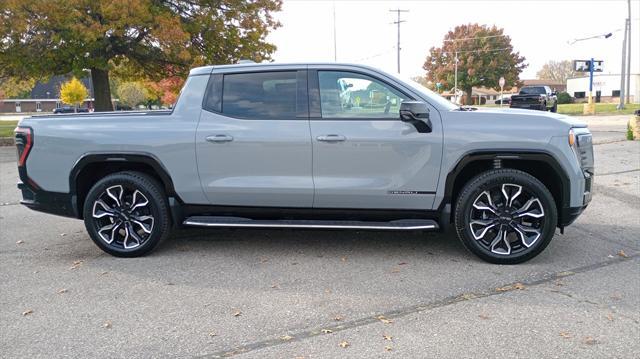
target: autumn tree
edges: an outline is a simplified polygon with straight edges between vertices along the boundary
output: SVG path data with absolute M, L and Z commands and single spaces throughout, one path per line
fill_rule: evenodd
M 537 78 L 547 80 L 551 80 L 555 82 L 566 84 L 567 79 L 577 76 L 578 74 L 575 70 L 574 72 L 573 62 L 569 60 L 555 61 L 552 60 L 543 65 L 541 69 L 537 73 Z
M 145 88 L 141 83 L 137 82 L 126 82 L 119 85 L 117 92 L 120 103 L 129 106 L 133 108 L 142 103 L 148 98 L 147 90 Z
M 520 72 L 527 66 L 524 57 L 520 56 L 519 52 L 514 52 L 510 37 L 504 34 L 503 29 L 492 26 L 473 24 L 457 26 L 446 34 L 441 47 L 432 47 L 422 68 L 427 71 L 426 78 L 433 83 L 442 83 L 449 88 L 454 88 L 455 64 L 456 53 L 458 58 L 458 88 L 465 92 L 467 104 L 472 104 L 472 87 L 483 87 L 499 89 L 499 78 L 504 76 L 506 83 L 505 88 L 508 89 L 517 84 Z
M 0 77 L 47 77 L 52 75 L 73 73 L 79 76 L 86 69 L 90 70 L 94 93 L 96 111 L 112 110 L 109 76 L 112 69 L 123 64 L 133 71 L 154 79 L 175 76 L 185 76 L 190 67 L 210 63 L 216 64 L 233 63 L 240 59 L 251 59 L 258 62 L 269 58 L 276 47 L 266 41 L 267 34 L 280 25 L 271 14 L 281 9 L 281 0 L 68 0 L 51 1 L 30 0 L 3 0 L 0 17 Z M 169 69 L 175 73 L 166 73 Z
M 60 94 L 62 102 L 67 104 L 72 105 L 76 108 L 82 104 L 88 97 L 89 93 L 86 87 L 77 78 L 73 77 L 70 81 L 63 83 L 60 88 Z
M 170 105 L 174 104 L 177 100 L 178 95 L 184 83 L 184 78 L 177 76 L 173 76 L 171 77 L 165 78 L 157 82 L 152 82 L 146 83 L 151 92 L 155 94 L 159 99 L 162 104 L 166 105 Z
M 35 85 L 35 79 L 10 78 L 6 78 L 4 79 L 0 79 L 0 99 L 7 98 L 24 98 L 29 97 L 31 91 Z

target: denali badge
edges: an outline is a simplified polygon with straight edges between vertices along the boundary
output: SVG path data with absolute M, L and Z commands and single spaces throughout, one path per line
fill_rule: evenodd
M 388 191 L 388 194 L 397 194 L 404 195 L 423 194 L 435 194 L 435 192 L 423 191 Z

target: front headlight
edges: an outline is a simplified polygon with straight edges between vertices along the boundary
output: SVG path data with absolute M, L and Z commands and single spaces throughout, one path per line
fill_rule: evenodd
M 592 140 L 592 136 L 587 128 L 570 128 L 567 139 L 570 146 L 581 168 L 584 170 L 592 171 L 594 166 Z

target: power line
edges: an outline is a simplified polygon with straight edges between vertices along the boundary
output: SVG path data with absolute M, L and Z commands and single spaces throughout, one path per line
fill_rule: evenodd
M 512 48 L 497 48 L 495 49 L 484 49 L 464 50 L 453 51 L 441 52 L 444 54 L 450 54 L 469 53 L 492 52 L 497 52 L 501 51 L 512 50 Z
M 503 37 L 507 37 L 507 35 L 502 34 L 500 35 L 491 35 L 478 37 L 462 38 L 449 39 L 445 39 L 444 42 L 452 42 L 461 41 L 472 40 L 490 38 Z
M 400 42 L 400 24 L 407 21 L 401 19 L 401 13 L 403 12 L 408 14 L 409 10 L 405 10 L 397 8 L 398 9 L 392 10 L 388 10 L 391 12 L 396 12 L 397 14 L 397 21 L 393 22 L 393 24 L 397 24 L 397 70 L 399 74 L 400 72 L 400 53 L 401 49 Z
M 356 62 L 363 61 L 378 57 L 385 55 L 393 51 L 396 51 L 395 45 L 394 47 L 388 50 L 370 55 L 365 57 L 359 58 L 351 61 Z

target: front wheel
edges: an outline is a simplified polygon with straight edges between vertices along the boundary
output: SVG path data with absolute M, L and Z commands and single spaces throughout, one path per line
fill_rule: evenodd
M 135 257 L 143 255 L 149 252 L 161 241 L 169 235 L 170 217 L 166 197 L 161 185 L 154 178 L 139 172 L 120 172 L 106 176 L 95 184 L 88 193 L 84 205 L 83 211 L 85 226 L 92 240 L 103 250 L 112 255 L 120 257 Z
M 495 264 L 517 264 L 528 260 L 538 255 L 549 243 L 554 235 L 557 222 L 557 210 L 553 197 L 547 188 L 536 178 L 522 171 L 511 169 L 496 169 L 481 174 L 468 182 L 458 198 L 455 210 L 455 226 L 458 237 L 469 250 L 484 260 Z

